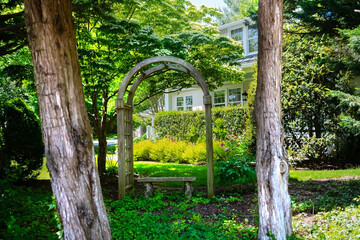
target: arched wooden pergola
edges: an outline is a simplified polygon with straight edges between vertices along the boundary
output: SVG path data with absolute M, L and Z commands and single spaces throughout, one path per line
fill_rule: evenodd
M 204 79 L 198 70 L 189 63 L 184 60 L 174 57 L 164 56 L 160 56 L 147 59 L 139 63 L 129 71 L 123 80 L 120 86 L 116 103 L 117 119 L 118 153 L 118 191 L 119 199 L 123 199 L 125 196 L 125 190 L 134 186 L 133 142 L 133 136 L 132 132 L 133 124 L 133 99 L 137 88 L 141 82 L 155 73 L 164 70 L 171 70 L 183 72 L 193 77 L 200 86 L 204 94 L 203 100 L 205 107 L 206 133 L 207 159 L 207 186 L 208 196 L 210 197 L 214 195 L 214 173 L 213 150 L 212 134 L 211 111 L 211 98 L 209 89 Z M 127 100 L 125 104 L 124 98 L 125 92 L 128 92 Z M 144 71 L 149 65 L 154 65 L 159 64 L 152 67 Z M 134 82 L 132 80 L 134 76 L 138 76 Z

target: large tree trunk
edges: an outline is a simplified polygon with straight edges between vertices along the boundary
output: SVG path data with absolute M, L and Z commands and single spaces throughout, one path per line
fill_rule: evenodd
M 292 230 L 290 197 L 288 191 L 289 168 L 287 157 L 283 142 L 283 128 L 281 122 L 281 101 L 280 97 L 281 85 L 282 26 L 282 13 L 283 5 L 282 0 L 259 0 L 259 19 L 258 23 L 259 31 L 258 68 L 258 77 L 255 107 L 255 112 L 257 131 L 257 141 L 256 166 L 258 186 L 259 226 L 258 239 L 269 239 L 269 236 L 275 236 L 277 240 L 286 239 L 286 235 L 291 235 Z
M 33 60 L 42 127 L 46 152 L 47 164 L 51 177 L 52 189 L 56 197 L 57 206 L 64 230 L 64 239 L 111 239 L 111 234 L 104 204 L 98 175 L 96 169 L 93 148 L 91 130 L 86 110 L 78 60 L 70 0 L 25 0 L 25 16 L 29 45 Z

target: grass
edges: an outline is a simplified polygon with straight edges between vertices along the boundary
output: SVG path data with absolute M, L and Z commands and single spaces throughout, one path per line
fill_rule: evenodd
M 207 178 L 206 180 L 207 174 L 207 170 L 206 166 L 189 165 L 179 164 L 162 163 L 142 162 L 135 162 L 135 170 L 140 176 L 163 177 L 191 177 L 195 176 L 198 180 L 192 184 L 195 186 L 206 186 Z M 182 186 L 184 183 L 166 183 L 166 186 Z
M 338 178 L 348 176 L 360 176 L 360 168 L 356 168 L 357 169 L 332 170 L 290 170 L 290 181 L 303 181 L 319 179 L 336 178 Z
M 135 171 L 141 176 L 162 177 L 167 177 L 171 176 L 175 177 L 182 176 L 193 176 L 197 177 L 197 181 L 194 184 L 194 186 L 206 186 L 206 166 L 193 165 L 179 164 L 163 163 L 151 162 L 134 162 Z M 290 170 L 290 181 L 303 181 L 320 179 L 333 178 L 337 178 L 349 176 L 360 176 L 360 167 L 355 169 L 333 170 Z M 44 162 L 39 175 L 38 179 L 43 180 L 50 179 L 50 177 L 46 167 L 46 161 L 44 157 Z M 107 167 L 117 167 L 116 161 L 107 161 Z M 164 183 L 165 185 L 170 186 L 180 186 L 180 183 Z M 218 180 L 215 182 L 218 183 Z

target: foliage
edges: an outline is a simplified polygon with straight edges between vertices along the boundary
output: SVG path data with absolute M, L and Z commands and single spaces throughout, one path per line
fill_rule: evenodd
M 358 216 L 360 212 L 359 208 L 354 206 L 350 206 L 342 210 L 338 209 L 328 212 L 321 212 L 313 217 L 315 219 L 310 223 L 304 222 L 302 218 L 306 218 L 308 214 L 305 214 L 294 217 L 293 221 L 294 231 L 294 235 L 301 239 L 358 239 L 360 233 L 359 228 L 360 230 L 359 219 L 353 216 Z
M 152 161 L 161 162 L 168 163 L 166 162 L 185 163 L 202 163 L 206 162 L 206 143 L 191 143 L 183 141 L 178 141 L 175 139 L 168 138 L 164 138 L 156 141 L 147 140 L 139 142 L 134 144 L 134 161 Z M 224 159 L 226 155 L 225 153 L 221 148 L 219 143 L 215 142 L 214 145 L 214 157 L 220 159 Z
M 256 81 L 253 81 L 250 85 L 249 89 L 247 92 L 248 94 L 246 103 L 245 108 L 246 117 L 245 122 L 245 127 L 243 135 L 243 140 L 247 147 L 249 154 L 251 154 L 255 155 L 256 153 L 256 127 L 254 113 L 255 98 L 256 90 Z M 257 73 L 256 72 L 252 78 L 257 79 Z
M 106 153 L 109 154 L 115 154 L 117 150 L 117 145 L 110 145 L 112 146 L 107 145 L 106 149 Z M 98 154 L 99 148 L 98 146 L 94 146 L 95 153 Z
M 303 239 L 343 239 L 345 235 L 347 239 L 357 239 L 360 233 L 359 231 L 360 223 L 358 217 L 360 212 L 359 197 L 359 187 L 360 181 L 333 181 L 326 192 L 322 190 L 323 186 L 317 184 L 313 181 L 304 182 L 300 184 L 306 185 L 311 192 L 323 191 L 321 194 L 309 200 L 300 200 L 301 196 L 292 197 L 292 207 L 295 213 L 301 213 L 294 217 L 294 235 Z M 302 220 L 307 218 L 307 221 Z
M 133 114 L 133 130 L 137 130 L 136 129 L 141 126 L 144 129 L 146 129 L 147 126 L 152 125 L 152 118 L 151 116 L 145 117 L 140 116 L 137 114 Z
M 292 197 L 292 205 L 293 211 L 297 213 L 302 212 L 306 212 L 314 214 L 323 211 L 329 211 L 337 209 L 340 206 L 346 207 L 357 203 L 354 198 L 358 196 L 360 192 L 359 187 L 360 182 L 356 180 L 342 181 L 331 181 L 327 189 L 323 189 L 323 186 L 316 182 L 312 180 L 298 183 L 301 186 L 307 185 L 307 188 L 311 191 L 315 193 L 313 198 L 308 200 L 302 200 L 302 196 L 296 195 Z M 316 194 L 316 192 L 320 192 L 321 190 L 321 195 Z
M 145 198 L 140 195 L 130 194 L 123 200 L 112 200 L 105 197 L 105 203 L 110 216 L 113 239 L 257 239 L 257 227 L 234 210 L 232 204 L 249 204 L 248 200 L 240 193 L 223 193 L 208 199 L 203 192 L 196 194 L 189 201 L 180 190 L 176 192 L 156 191 L 155 196 L 151 198 Z M 301 190 L 301 194 L 292 197 L 294 235 L 288 239 L 357 239 L 359 234 L 360 223 L 359 218 L 360 211 L 359 200 L 360 183 L 357 179 L 352 181 L 333 181 L 325 185 L 321 182 L 315 181 L 298 182 L 296 189 Z M 58 239 L 61 234 L 56 216 L 54 200 L 48 190 L 35 189 L 12 185 L 8 180 L 0 180 L 0 237 L 7 239 Z M 155 172 L 161 164 L 165 168 L 161 170 L 163 174 L 169 173 L 176 164 L 162 164 L 136 163 L 135 166 L 144 165 L 140 170 Z M 216 214 L 208 216 L 196 210 L 204 206 L 210 209 L 217 209 Z M 182 172 L 189 172 L 191 168 L 205 168 L 200 175 L 206 176 L 206 166 L 176 165 L 185 168 Z M 257 214 L 255 210 L 253 214 L 256 218 Z M 329 174 L 325 170 L 323 174 Z
M 218 16 L 217 17 L 217 21 L 218 20 L 220 24 L 224 24 L 236 21 L 236 20 L 240 20 L 251 16 L 256 13 L 257 13 L 258 4 L 258 0 L 224 0 L 225 4 L 227 5 L 225 8 L 221 9 L 222 15 Z
M 305 151 L 306 146 L 310 143 L 316 144 L 324 141 L 329 143 L 329 147 L 336 146 L 335 150 L 337 155 L 332 155 L 331 151 L 323 152 L 313 152 L 307 154 L 310 159 L 323 159 L 335 157 L 339 158 L 344 152 L 336 142 L 346 141 L 346 137 L 341 137 L 342 134 L 338 124 L 340 112 L 337 106 L 339 102 L 329 94 L 328 89 L 351 93 L 353 90 L 350 85 L 350 80 L 352 75 L 344 63 L 345 57 L 339 49 L 332 47 L 333 45 L 344 46 L 342 40 L 337 38 L 331 38 L 328 36 L 315 36 L 301 35 L 307 30 L 294 25 L 287 28 L 288 32 L 284 36 L 284 53 L 283 76 L 282 91 L 283 123 L 287 139 L 286 143 L 290 153 L 294 153 L 293 158 L 295 158 L 299 151 Z M 323 151 L 323 148 L 314 145 L 312 149 L 318 149 Z M 291 34 L 294 30 L 299 34 Z M 335 137 L 326 137 L 336 135 Z
M 2 145 L 0 146 L 1 162 L 4 168 L 0 169 L 4 175 L 5 170 L 10 174 L 15 174 L 20 179 L 27 179 L 36 177 L 38 173 L 37 170 L 41 167 L 43 162 L 44 148 L 39 120 L 35 113 L 20 99 L 15 99 L 1 104 L 0 113 L 0 127 L 2 135 Z
M 323 35 L 322 34 L 338 35 L 338 29 L 352 29 L 358 26 L 360 22 L 360 17 L 358 13 L 353 10 L 360 8 L 359 7 L 359 1 L 349 0 L 315 0 L 311 1 L 303 0 L 284 0 L 284 15 L 287 20 L 291 20 L 303 26 L 312 26 L 308 30 L 313 34 Z
M 20 0 L 12 0 L 10 1 L 2 1 L 0 5 L 0 56 L 2 56 L 13 53 L 27 45 L 26 36 L 24 13 L 22 7 L 24 2 Z
M 155 197 L 146 199 L 144 197 L 128 196 L 123 201 L 114 201 L 109 204 L 111 224 L 114 239 L 209 239 L 233 239 L 237 238 L 246 239 L 251 239 L 256 238 L 256 228 L 250 227 L 245 224 L 237 224 L 236 219 L 222 215 L 214 221 L 210 221 L 202 216 L 198 213 L 191 210 L 191 208 L 199 204 L 207 204 L 211 201 L 221 201 L 221 199 L 215 197 L 210 200 L 199 195 L 194 197 L 190 200 L 185 199 L 183 194 L 168 194 L 165 192 L 157 192 Z M 235 199 L 235 201 L 241 201 L 241 199 Z M 171 211 L 168 210 L 171 206 Z
M 204 111 L 170 111 L 168 112 L 160 112 L 155 117 L 155 128 L 157 136 L 161 138 L 164 137 L 175 137 L 184 140 L 194 142 L 205 139 L 205 115 Z M 240 134 L 243 132 L 245 123 L 245 111 L 243 107 L 230 107 L 226 108 L 216 108 L 212 110 L 213 131 L 216 140 L 225 140 L 230 128 L 234 134 Z
M 238 68 L 234 67 L 242 53 L 242 46 L 230 39 L 218 36 L 216 26 L 211 25 L 207 16 L 216 14 L 216 10 L 204 8 L 200 10 L 193 7 L 191 3 L 186 1 L 163 0 L 165 1 L 89 1 L 85 3 L 79 2 L 75 3 L 75 23 L 77 28 L 78 46 L 86 102 L 91 122 L 99 141 L 99 171 L 104 170 L 105 158 L 105 138 L 110 125 L 114 123 L 116 117 L 115 110 L 115 97 L 121 81 L 132 67 L 142 60 L 156 56 L 175 56 L 186 60 L 195 65 L 208 81 L 210 87 L 221 85 L 224 77 L 231 79 L 243 79 L 243 72 Z M 161 109 L 161 94 L 168 89 L 188 87 L 195 83 L 191 77 L 185 74 L 169 72 L 165 70 L 163 74 L 156 74 L 151 78 L 146 79 L 139 87 L 135 100 L 136 111 L 140 112 L 150 109 L 153 114 Z M 173 18 L 167 18 L 169 14 Z
M 50 193 L 39 190 L 13 185 L 9 179 L 0 180 L 0 238 L 9 239 L 58 239 L 58 237 L 55 233 L 57 230 L 58 223 L 55 217 L 56 212 L 52 208 L 50 211 L 49 207 L 52 202 L 51 194 Z
M 231 129 L 229 131 L 229 135 L 227 136 L 227 140 L 225 144 L 223 143 L 220 145 L 225 149 L 223 150 L 227 153 L 227 157 L 222 159 L 216 159 L 215 163 L 216 169 L 216 174 L 220 179 L 221 182 L 226 184 L 233 183 L 240 184 L 250 182 L 256 182 L 256 174 L 255 170 L 250 166 L 251 162 L 255 161 L 255 157 L 249 150 L 246 143 L 243 138 L 236 135 L 232 135 Z
M 308 137 L 304 137 L 298 140 L 300 142 L 302 147 L 293 149 L 290 143 L 287 150 L 289 156 L 291 156 L 290 160 L 291 164 L 295 165 L 305 159 L 308 159 L 312 161 L 319 159 L 325 160 L 329 160 L 332 156 L 332 152 L 336 146 L 334 145 L 335 139 L 335 134 L 324 133 L 322 137 L 318 138 L 316 136 Z

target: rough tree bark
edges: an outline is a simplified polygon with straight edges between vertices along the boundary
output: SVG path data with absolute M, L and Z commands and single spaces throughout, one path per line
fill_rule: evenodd
M 283 20 L 282 15 L 283 4 L 282 0 L 259 0 L 259 7 L 258 21 L 259 37 L 258 62 L 258 74 L 255 107 L 255 113 L 257 132 L 257 142 L 256 165 L 258 188 L 259 222 L 258 239 L 267 239 L 271 236 L 279 240 L 286 239 L 286 235 L 291 235 L 292 230 L 290 197 L 288 191 L 289 168 L 286 151 L 283 142 L 283 128 L 281 122 L 281 77 L 282 33 Z
M 86 110 L 78 60 L 70 0 L 25 0 L 25 15 L 29 46 L 33 58 L 35 78 L 47 161 L 47 166 L 50 172 L 52 189 L 56 197 L 57 206 L 64 230 L 64 239 L 111 239 L 111 234 L 104 204 L 98 175 L 96 170 L 90 126 Z

